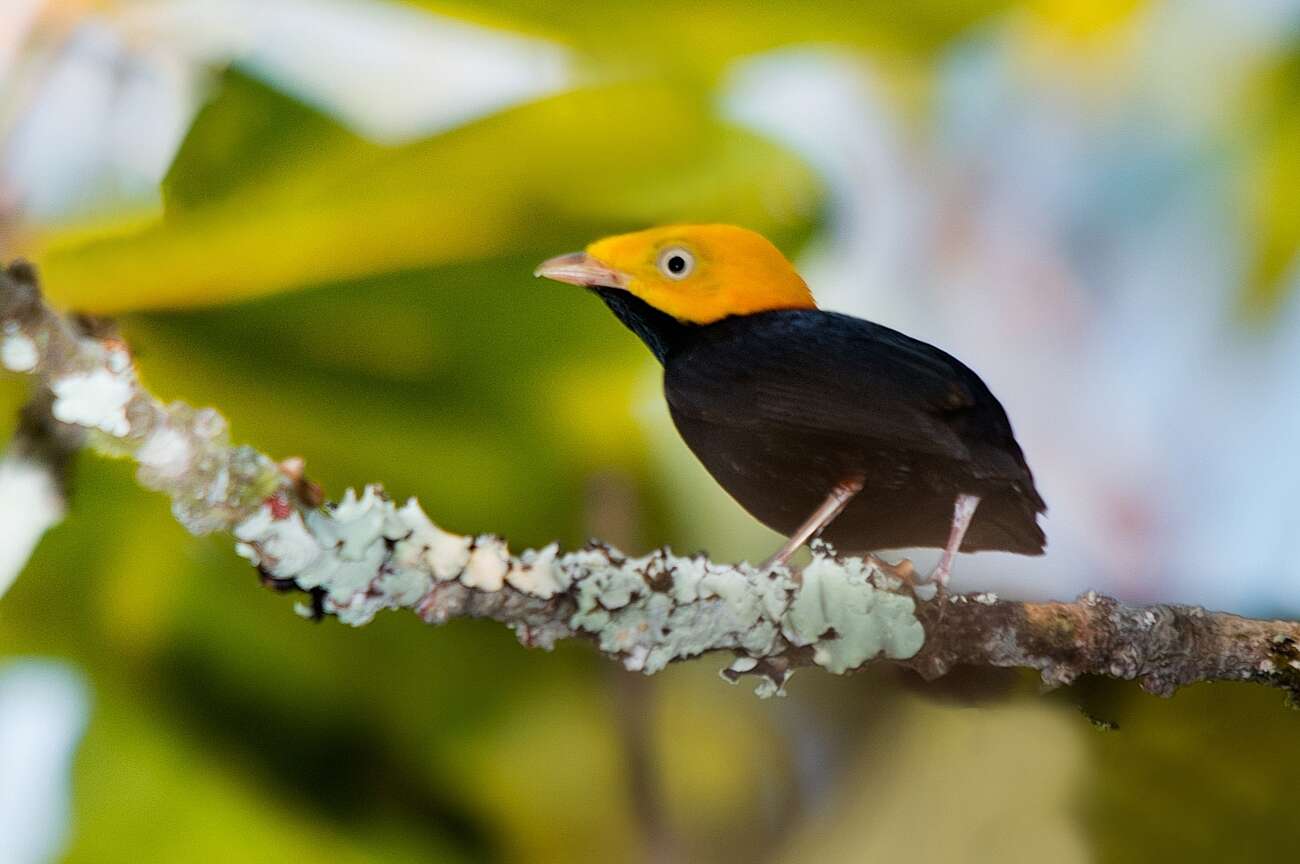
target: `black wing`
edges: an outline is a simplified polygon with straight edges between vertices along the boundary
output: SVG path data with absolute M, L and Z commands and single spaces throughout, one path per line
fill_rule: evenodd
M 977 474 L 1033 485 L 1003 409 L 976 374 L 943 351 L 891 329 L 849 316 L 817 310 L 788 310 L 728 319 L 705 328 L 689 347 L 668 359 L 664 387 L 672 410 L 704 422 L 741 429 L 801 431 L 824 438 L 827 434 L 863 450 L 901 450 L 964 462 Z

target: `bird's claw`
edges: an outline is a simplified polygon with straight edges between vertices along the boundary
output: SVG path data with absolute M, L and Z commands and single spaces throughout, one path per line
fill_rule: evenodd
M 874 568 L 909 585 L 916 584 L 919 580 L 914 564 L 910 559 L 904 558 L 895 563 L 891 563 L 873 554 L 868 554 L 867 560 Z
M 951 575 L 951 561 L 941 561 L 926 577 L 923 582 L 935 584 L 941 590 L 946 589 Z

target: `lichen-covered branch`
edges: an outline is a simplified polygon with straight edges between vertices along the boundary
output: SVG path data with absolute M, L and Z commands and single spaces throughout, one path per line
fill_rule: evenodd
M 175 516 L 194 533 L 227 531 L 272 587 L 304 591 L 303 616 L 331 615 L 360 626 L 384 609 L 409 609 L 431 624 L 461 617 L 494 619 L 512 628 L 524 644 L 549 647 L 562 638 L 583 637 L 633 671 L 656 672 L 670 663 L 715 651 L 730 652 L 725 678 L 756 675 L 760 693 L 778 693 L 794 668 L 813 664 L 840 675 L 874 662 L 894 662 L 933 678 L 960 664 L 1035 668 L 1052 685 L 1089 673 L 1136 680 L 1153 693 L 1168 694 L 1181 685 L 1204 680 L 1251 680 L 1300 693 L 1300 623 L 1254 620 L 1182 606 L 1135 607 L 1093 594 L 1065 604 L 1004 601 L 989 594 L 951 595 L 911 582 L 908 566 L 892 567 L 874 558 L 838 558 L 823 547 L 803 570 L 763 572 L 747 564 L 723 564 L 662 550 L 636 558 L 599 544 L 562 554 L 554 545 L 513 556 L 500 537 L 455 535 L 438 528 L 413 499 L 399 506 L 373 485 L 322 507 L 319 490 L 303 478 L 300 460 L 278 464 L 249 448 L 230 446 L 225 423 L 214 410 L 161 404 L 142 387 L 126 346 L 112 336 L 88 331 L 43 305 L 31 268 L 15 264 L 0 276 L 0 360 L 9 371 L 34 375 L 41 388 L 36 400 L 61 427 L 82 430 L 90 447 L 138 462 L 140 483 L 171 496 Z
M 0 537 L 4 538 L 0 545 L 0 598 L 5 594 L 45 532 L 61 521 L 64 515 L 71 458 L 82 443 L 80 430 L 55 421 L 50 413 L 51 399 L 48 393 L 38 393 L 22 412 L 18 427 L 8 448 L 0 459 Z

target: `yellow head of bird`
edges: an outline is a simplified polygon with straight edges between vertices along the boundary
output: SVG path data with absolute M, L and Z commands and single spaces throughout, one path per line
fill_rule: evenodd
M 572 284 L 625 290 L 655 308 L 684 322 L 706 324 L 734 315 L 744 315 L 778 309 L 815 308 L 814 300 L 805 282 L 778 248 L 757 232 L 730 225 L 673 225 L 605 238 L 589 245 L 585 251 L 550 259 L 538 267 L 534 274 Z

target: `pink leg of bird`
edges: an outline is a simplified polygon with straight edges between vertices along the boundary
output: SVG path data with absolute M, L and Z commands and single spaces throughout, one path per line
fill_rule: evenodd
M 945 587 L 948 583 L 954 558 L 960 547 L 981 499 L 978 495 L 958 494 L 955 500 L 953 518 L 947 543 L 939 563 L 930 575 L 929 580 Z
M 817 535 L 839 515 L 851 500 L 855 496 L 862 490 L 864 483 L 863 478 L 852 478 L 835 485 L 828 496 L 812 515 L 793 533 L 780 549 L 761 565 L 761 569 L 766 571 L 786 563 L 801 546 Z

